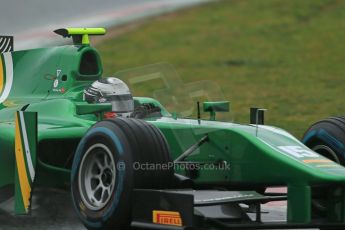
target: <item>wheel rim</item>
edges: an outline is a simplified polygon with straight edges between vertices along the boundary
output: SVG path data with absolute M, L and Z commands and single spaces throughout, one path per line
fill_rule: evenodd
M 312 150 L 330 159 L 331 160 L 335 161 L 335 162 L 340 164 L 340 161 L 335 152 L 329 147 L 325 145 L 317 145 L 313 147 Z
M 78 176 L 79 178 L 79 191 L 83 202 L 88 209 L 96 211 L 104 208 L 110 199 L 114 190 L 116 179 L 115 161 L 113 156 L 111 152 L 108 147 L 103 144 L 95 144 L 90 147 L 86 152 L 83 157 L 80 167 Z

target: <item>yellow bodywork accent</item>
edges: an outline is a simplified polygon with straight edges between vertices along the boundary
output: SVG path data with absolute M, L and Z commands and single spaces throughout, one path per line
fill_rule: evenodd
M 89 35 L 104 35 L 106 32 L 107 31 L 103 28 L 66 28 L 69 35 L 81 35 L 82 37 L 82 41 L 81 41 L 83 45 L 88 45 L 90 44 Z
M 24 206 L 27 212 L 29 205 L 30 200 L 31 188 L 28 179 L 28 177 L 26 169 L 24 155 L 22 143 L 21 132 L 19 126 L 20 123 L 19 120 L 18 114 L 16 114 L 15 133 L 15 151 L 16 161 L 21 192 Z
M 66 28 L 66 31 L 67 29 L 69 35 L 104 35 L 106 32 L 107 31 L 103 28 Z
M 4 70 L 2 61 L 2 57 L 0 55 L 0 94 L 2 93 L 4 85 Z

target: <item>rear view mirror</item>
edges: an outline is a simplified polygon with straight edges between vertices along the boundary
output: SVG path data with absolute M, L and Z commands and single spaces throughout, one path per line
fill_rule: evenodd
M 203 102 L 203 108 L 204 112 L 210 112 L 210 120 L 215 120 L 216 114 L 216 112 L 229 112 L 230 104 L 230 102 L 228 101 L 216 101 L 214 102 Z

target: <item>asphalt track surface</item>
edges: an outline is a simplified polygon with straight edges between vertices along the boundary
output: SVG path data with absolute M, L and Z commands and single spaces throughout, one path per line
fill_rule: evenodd
M 86 17 L 90 17 L 109 10 L 118 9 L 150 2 L 154 2 L 157 0 L 103 0 L 99 1 L 91 0 L 32 0 L 29 1 L 25 0 L 1 0 L 0 13 L 0 29 L 1 33 L 16 34 L 32 29 L 46 26 L 52 24 L 62 24 L 66 22 L 70 25 L 72 21 L 77 21 Z
M 29 229 L 36 230 L 86 230 L 79 220 L 73 209 L 70 193 L 64 190 L 44 189 L 36 189 L 36 190 L 32 199 L 32 209 L 30 215 L 26 216 L 15 216 L 13 212 L 14 202 L 13 197 L 0 205 L 0 230 L 25 230 Z M 286 220 L 286 202 L 272 202 L 263 206 L 262 210 L 263 212 L 263 221 L 282 221 Z M 255 213 L 250 215 L 254 217 Z
M 125 24 L 129 22 L 177 10 L 183 8 L 214 0 L 0 0 L 0 35 L 11 35 L 15 37 L 15 50 L 34 48 L 55 44 L 62 39 L 51 31 L 59 28 L 72 27 L 111 27 Z

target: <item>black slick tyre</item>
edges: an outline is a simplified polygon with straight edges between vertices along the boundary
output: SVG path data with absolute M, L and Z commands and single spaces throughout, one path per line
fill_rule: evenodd
M 345 165 L 345 117 L 331 117 L 320 121 L 312 125 L 305 133 L 301 141 L 307 146 L 316 152 L 342 165 Z

